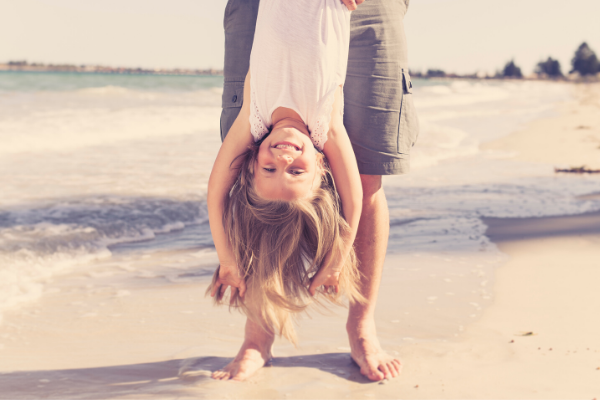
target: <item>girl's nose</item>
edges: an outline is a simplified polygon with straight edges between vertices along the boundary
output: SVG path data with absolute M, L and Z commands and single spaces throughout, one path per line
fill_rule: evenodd
M 288 164 L 292 163 L 293 160 L 291 156 L 287 155 L 280 155 L 279 154 L 278 159 Z

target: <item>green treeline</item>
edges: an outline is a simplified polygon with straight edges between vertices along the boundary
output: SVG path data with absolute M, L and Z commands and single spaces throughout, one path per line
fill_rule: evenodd
M 594 75 L 600 72 L 600 64 L 595 53 L 585 41 L 576 50 L 571 62 L 572 68 L 569 73 L 577 73 L 582 77 Z M 548 60 L 538 62 L 534 72 L 540 77 L 557 79 L 564 77 L 561 67 L 560 62 L 548 56 Z M 521 69 L 511 59 L 505 66 L 501 74 L 502 77 L 517 78 L 522 78 Z
M 568 74 L 572 74 L 577 73 L 581 78 L 594 77 L 600 73 L 600 62 L 595 53 L 585 41 L 576 50 L 571 61 L 571 68 Z M 520 67 L 516 64 L 514 58 L 506 63 L 502 69 L 496 72 L 495 77 L 483 76 L 479 74 L 465 75 L 449 74 L 440 69 L 428 69 L 426 73 L 411 71 L 411 74 L 416 77 L 434 78 L 439 77 L 478 78 L 503 78 L 520 79 L 524 76 Z M 547 79 L 561 79 L 565 78 L 560 62 L 556 59 L 549 57 L 545 60 L 541 60 L 537 64 L 534 71 L 538 78 Z

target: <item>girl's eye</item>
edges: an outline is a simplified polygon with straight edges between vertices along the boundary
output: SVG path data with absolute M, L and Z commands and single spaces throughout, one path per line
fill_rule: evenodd
M 273 168 L 262 168 L 266 171 L 269 172 L 273 172 L 276 170 Z
M 293 175 L 300 175 L 304 173 L 304 171 L 302 170 L 293 170 L 289 172 Z

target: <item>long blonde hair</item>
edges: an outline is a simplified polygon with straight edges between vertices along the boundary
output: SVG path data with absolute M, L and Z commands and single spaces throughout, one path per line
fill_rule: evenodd
M 215 296 L 216 304 L 228 302 L 231 307 L 239 308 L 249 317 L 269 331 L 280 334 L 296 344 L 292 317 L 305 310 L 308 305 L 315 302 L 321 304 L 322 298 L 339 305 L 343 295 L 351 302 L 363 302 L 364 298 L 358 290 L 360 277 L 355 253 L 352 249 L 341 271 L 339 279 L 339 293 L 321 290 L 314 298 L 309 294 L 310 279 L 323 265 L 327 255 L 332 252 L 332 260 L 338 260 L 343 248 L 343 237 L 350 229 L 341 214 L 341 204 L 327 161 L 323 160 L 323 172 L 320 186 L 315 189 L 312 197 L 290 201 L 275 201 L 262 199 L 255 191 L 253 182 L 254 172 L 260 142 L 255 143 L 240 157 L 238 177 L 231 190 L 225 205 L 223 223 L 233 249 L 238 267 L 246 282 L 247 290 L 243 300 L 235 290 L 232 298 L 224 299 Z M 219 272 L 217 268 L 207 294 L 215 283 Z

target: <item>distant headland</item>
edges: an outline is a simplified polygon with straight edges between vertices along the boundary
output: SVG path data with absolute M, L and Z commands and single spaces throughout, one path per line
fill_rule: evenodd
M 468 79 L 515 79 L 567 81 L 578 82 L 595 82 L 600 81 L 600 60 L 585 41 L 576 50 L 571 61 L 571 70 L 564 75 L 559 61 L 550 57 L 538 62 L 532 74 L 525 75 L 514 60 L 509 60 L 502 68 L 491 74 L 479 72 L 468 74 L 461 74 L 449 73 L 440 69 L 429 69 L 424 72 L 411 70 L 410 73 L 413 77 L 426 79 L 433 78 Z M 30 63 L 24 61 L 9 61 L 5 63 L 0 63 L 0 71 L 39 72 L 88 73 L 108 74 L 159 75 L 204 76 L 216 76 L 223 75 L 223 71 L 215 69 L 153 69 L 143 68 L 113 67 L 97 65 L 52 64 L 36 63 Z
M 193 76 L 216 76 L 224 74 L 222 70 L 210 69 L 183 69 L 179 68 L 173 69 L 156 69 L 140 68 L 114 67 L 98 65 L 51 64 L 39 63 L 30 63 L 24 61 L 9 61 L 6 63 L 0 63 L 0 71 L 37 72 L 52 72 L 75 73 L 119 74 L 152 75 L 170 75 Z

